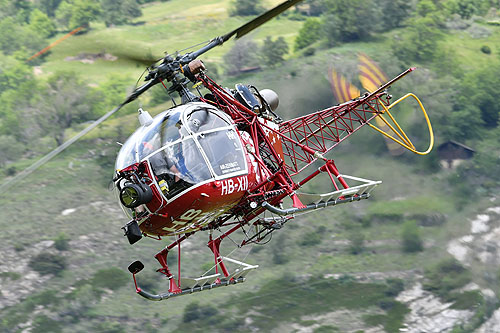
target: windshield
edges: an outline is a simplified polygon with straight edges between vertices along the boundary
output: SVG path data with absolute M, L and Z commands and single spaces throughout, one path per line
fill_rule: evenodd
M 140 127 L 125 143 L 122 147 L 118 155 L 116 163 L 116 170 L 120 170 L 132 164 L 139 162 L 147 156 L 156 151 L 166 144 L 180 139 L 180 135 L 178 127 L 180 126 L 181 110 L 172 109 L 164 112 L 155 117 L 152 124 L 146 127 L 144 126 Z
M 188 138 L 182 141 L 177 142 L 167 146 L 162 150 L 149 157 L 149 161 L 153 172 L 160 187 L 165 195 L 170 198 L 195 184 L 203 182 L 212 178 L 206 163 L 193 138 Z

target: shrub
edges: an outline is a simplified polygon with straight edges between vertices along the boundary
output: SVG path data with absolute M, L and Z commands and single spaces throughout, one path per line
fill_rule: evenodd
M 305 54 L 303 55 L 307 57 L 309 56 L 313 56 L 315 54 L 316 50 L 314 47 L 310 47 L 306 49 L 303 54 Z
M 313 43 L 321 38 L 321 21 L 316 18 L 308 18 L 300 30 L 298 35 L 295 40 L 294 49 L 296 51 L 303 49 L 309 46 Z
M 404 282 L 402 279 L 394 278 L 389 278 L 387 279 L 386 280 L 387 288 L 385 292 L 385 296 L 395 297 L 401 292 L 404 290 Z
M 57 296 L 57 292 L 53 290 L 46 290 L 34 296 L 31 300 L 36 304 L 39 305 L 60 304 L 60 300 Z
M 47 275 L 49 274 L 58 275 L 67 267 L 66 259 L 62 256 L 56 254 L 52 254 L 47 252 L 43 252 L 36 256 L 30 260 L 30 266 L 36 271 L 42 275 Z
M 361 253 L 364 249 L 364 245 L 365 237 L 363 233 L 358 229 L 359 230 L 354 230 L 350 232 L 348 236 L 349 244 L 349 252 L 352 254 L 356 254 L 354 255 Z
M 208 305 L 202 307 L 196 302 L 192 302 L 186 306 L 183 316 L 182 322 L 187 323 L 198 320 L 202 320 L 206 318 L 212 317 L 218 314 L 218 310 L 215 307 Z
M 320 243 L 322 239 L 322 235 L 320 233 L 316 232 L 312 232 L 310 233 L 306 233 L 303 237 L 300 242 L 300 245 L 305 246 L 312 246 L 316 245 Z
M 491 48 L 488 46 L 485 45 L 481 47 L 481 52 L 483 52 L 485 54 L 491 54 Z
M 402 241 L 403 251 L 409 253 L 423 251 L 423 243 L 421 239 L 418 227 L 415 221 L 408 221 L 403 224 L 402 234 Z
M 426 270 L 425 275 L 426 280 L 423 288 L 434 293 L 443 299 L 447 301 L 453 300 L 454 295 L 451 292 L 456 289 L 461 288 L 471 281 L 471 273 L 467 270 L 455 259 L 451 258 L 452 259 L 447 259 L 440 262 L 434 266 Z
M 107 269 L 102 269 L 96 272 L 92 280 L 92 286 L 99 288 L 105 288 L 113 290 L 117 290 L 123 286 L 127 283 L 129 278 L 127 273 L 120 269 L 116 267 L 112 267 Z
M 273 249 L 272 247 L 273 253 L 272 260 L 274 264 L 281 265 L 279 264 L 284 264 L 290 261 L 290 258 L 286 250 L 285 242 L 285 238 L 282 234 L 281 236 L 277 238 L 276 242 L 273 243 Z
M 465 310 L 469 310 L 477 307 L 485 302 L 483 297 L 480 291 L 476 290 L 469 290 L 471 291 L 466 291 L 460 294 L 451 294 L 450 296 L 454 302 L 451 306 L 452 309 Z
M 263 12 L 264 8 L 261 5 L 261 0 L 236 0 L 231 2 L 230 15 L 233 16 L 242 16 L 257 15 Z
M 117 322 L 109 322 L 105 321 L 100 323 L 96 326 L 96 332 L 105 333 L 120 333 L 125 331 L 124 327 L 119 323 Z
M 55 242 L 54 245 L 57 250 L 61 251 L 65 251 L 69 250 L 69 239 L 67 235 L 63 233 L 60 233 L 56 239 L 53 241 Z
M 18 280 L 20 277 L 21 279 L 21 274 L 17 272 L 1 272 L 0 275 L 0 279 L 2 279 L 3 278 L 13 280 L 11 281 Z
M 55 333 L 62 332 L 62 328 L 60 323 L 57 321 L 47 317 L 43 315 L 39 315 L 34 319 L 31 332 L 36 333 L 40 333 L 51 332 Z

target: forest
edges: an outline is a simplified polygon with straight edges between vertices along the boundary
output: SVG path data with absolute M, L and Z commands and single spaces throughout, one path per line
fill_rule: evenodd
M 280 97 L 279 115 L 286 120 L 339 103 L 332 92 L 330 71 L 334 69 L 360 88 L 358 74 L 359 54 L 369 55 L 391 79 L 411 66 L 418 68 L 389 89 L 396 98 L 410 91 L 419 96 L 430 117 L 436 140 L 433 152 L 423 157 L 408 152 L 395 156 L 390 153 L 382 136 L 365 128 L 330 153 L 338 165 L 359 176 L 383 181 L 369 200 L 343 207 L 333 207 L 298 217 L 275 235 L 268 245 L 239 250 L 241 255 L 260 267 L 241 285 L 156 303 L 148 302 L 136 296 L 126 266 L 139 257 L 149 269 L 143 273 L 144 285 L 156 290 L 166 289 L 166 282 L 157 275 L 153 255 L 166 243 L 144 240 L 131 248 L 120 229 L 127 221 L 109 187 L 119 146 L 138 126 L 136 112 L 140 106 L 154 115 L 172 106 L 174 102 L 159 84 L 44 165 L 19 179 L 18 174 L 118 105 L 140 81 L 144 68 L 167 53 L 174 53 L 227 33 L 283 0 L 156 0 L 0 0 L 0 190 L 1 250 L 5 259 L 0 265 L 0 331 L 11 332 L 162 332 L 175 329 L 180 331 L 367 332 L 477 332 L 491 332 L 500 303 L 499 193 L 500 185 L 500 90 L 500 3 L 492 0 L 304 0 L 240 40 L 228 42 L 203 56 L 210 77 L 228 88 L 242 82 L 275 90 Z M 429 139 L 424 119 L 409 103 L 396 115 L 418 147 L 425 147 Z M 200 236 L 189 243 L 187 270 L 211 267 L 205 239 Z M 440 154 L 442 146 L 451 143 L 473 152 L 472 156 L 452 166 Z M 317 181 L 309 190 L 322 191 L 325 185 Z

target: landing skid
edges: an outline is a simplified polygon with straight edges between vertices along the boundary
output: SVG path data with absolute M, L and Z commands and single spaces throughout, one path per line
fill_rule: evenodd
M 240 266 L 232 273 L 224 277 L 219 273 L 208 276 L 204 276 L 197 278 L 188 278 L 182 277 L 177 288 L 171 288 L 168 292 L 157 294 L 150 293 L 140 288 L 137 282 L 136 276 L 145 266 L 139 261 L 132 263 L 128 268 L 133 275 L 134 282 L 137 294 L 151 301 L 159 301 L 175 297 L 213 289 L 225 286 L 229 286 L 244 282 L 246 279 L 246 275 L 252 270 L 258 268 L 258 265 L 251 265 L 226 257 L 220 257 L 222 262 L 231 262 Z M 173 275 L 168 277 L 172 284 Z

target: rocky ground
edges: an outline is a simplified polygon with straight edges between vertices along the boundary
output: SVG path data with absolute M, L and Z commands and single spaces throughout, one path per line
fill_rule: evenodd
M 479 267 L 483 269 L 488 273 L 489 269 L 493 270 L 495 274 L 500 264 L 500 253 L 499 249 L 500 235 L 500 206 L 495 206 L 487 209 L 483 212 L 479 213 L 475 218 L 470 221 L 470 233 L 449 242 L 447 250 L 452 255 L 466 267 Z M 500 331 L 500 310 L 496 310 L 493 315 L 476 331 L 483 333 L 494 333 Z M 481 289 L 481 291 L 486 298 L 496 298 L 495 292 L 490 289 Z

